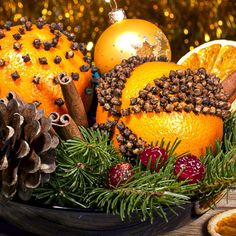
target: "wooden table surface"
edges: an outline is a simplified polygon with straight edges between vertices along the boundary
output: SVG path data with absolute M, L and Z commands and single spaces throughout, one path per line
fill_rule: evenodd
M 220 212 L 234 208 L 236 208 L 236 190 L 231 190 L 228 195 L 228 197 L 226 196 L 217 204 L 217 208 L 213 209 L 215 210 L 210 210 L 206 213 L 197 219 L 194 220 L 189 224 L 177 230 L 168 233 L 162 236 L 207 236 L 211 235 L 207 233 L 207 224 L 209 219 L 216 214 L 220 213 Z

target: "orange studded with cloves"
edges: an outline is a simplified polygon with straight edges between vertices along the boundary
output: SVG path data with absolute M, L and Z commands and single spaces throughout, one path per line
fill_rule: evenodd
M 124 60 L 110 71 L 102 76 L 97 89 L 99 105 L 97 111 L 96 121 L 99 127 L 111 130 L 110 125 L 115 126 L 113 138 L 114 144 L 120 152 L 130 160 L 135 159 L 142 151 L 147 146 L 155 144 L 159 141 L 164 140 L 166 144 L 169 142 L 174 143 L 176 139 L 182 140 L 176 150 L 176 154 L 180 155 L 185 152 L 189 152 L 198 157 L 206 155 L 206 148 L 211 148 L 215 150 L 217 140 L 221 140 L 223 135 L 223 119 L 227 118 L 230 114 L 230 104 L 226 101 L 228 100 L 218 77 L 209 73 L 203 68 L 196 70 L 191 70 L 170 62 L 156 61 L 163 58 L 156 58 L 151 56 L 146 58 L 134 57 Z
M 11 27 L 11 23 L 7 22 L 4 29 L 0 30 L 0 97 L 4 97 L 9 91 L 15 91 L 25 102 L 34 102 L 40 108 L 44 109 L 46 114 L 55 111 L 61 114 L 66 112 L 66 109 L 60 86 L 58 83 L 58 76 L 66 74 L 72 77 L 77 88 L 85 104 L 87 103 L 88 96 L 85 92 L 87 88 L 91 87 L 91 72 L 88 58 L 84 56 L 82 52 L 84 48 L 83 45 L 74 41 L 75 36 L 63 30 L 63 25 L 59 23 L 45 24 L 42 19 L 37 20 L 35 25 L 22 18 L 20 25 Z

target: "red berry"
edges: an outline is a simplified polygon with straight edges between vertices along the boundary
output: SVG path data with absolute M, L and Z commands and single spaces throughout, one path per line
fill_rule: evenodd
M 174 169 L 174 174 L 177 175 L 182 171 L 183 171 L 178 178 L 180 181 L 189 180 L 191 184 L 200 181 L 204 178 L 205 170 L 205 166 L 196 156 L 189 154 L 191 155 L 188 155 L 181 157 L 176 161 Z
M 130 180 L 133 175 L 133 166 L 129 163 L 120 163 L 112 167 L 111 168 L 108 172 L 108 183 L 111 188 L 118 187 L 122 186 L 128 179 Z
M 150 168 L 152 170 L 154 170 L 155 169 L 155 165 L 157 166 L 156 169 L 156 172 L 158 172 L 163 165 L 167 160 L 167 155 L 166 151 L 162 148 L 158 147 L 147 147 L 149 148 L 145 148 L 140 155 L 139 158 L 141 162 L 144 166 L 148 166 L 148 164 L 151 157 Z M 156 164 L 156 160 L 159 159 L 159 161 L 157 165 Z

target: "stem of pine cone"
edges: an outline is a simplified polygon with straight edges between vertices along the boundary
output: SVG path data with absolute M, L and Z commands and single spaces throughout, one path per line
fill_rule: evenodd
M 223 88 L 228 98 L 229 103 L 230 102 L 233 102 L 236 98 L 236 71 L 234 71 L 230 76 L 225 79 L 222 83 Z
M 86 112 L 82 99 L 75 86 L 71 77 L 67 76 L 63 76 L 65 77 L 59 78 L 59 80 L 63 95 L 69 114 L 76 124 L 78 126 L 88 127 L 88 121 Z
M 49 117 L 50 117 L 52 121 L 52 125 L 55 130 L 60 137 L 64 140 L 71 139 L 77 137 L 83 139 L 83 137 L 77 125 L 73 119 L 67 114 L 65 114 L 60 117 L 58 113 L 54 112 L 55 113 L 51 113 Z

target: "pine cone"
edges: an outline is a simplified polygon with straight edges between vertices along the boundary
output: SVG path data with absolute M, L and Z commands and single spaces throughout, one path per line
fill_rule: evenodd
M 27 201 L 30 197 L 33 189 L 38 187 L 42 183 L 49 180 L 50 173 L 54 172 L 56 167 L 55 161 L 56 157 L 55 149 L 60 141 L 51 128 L 51 120 L 45 117 L 43 110 L 36 110 L 36 104 L 30 103 L 25 103 L 21 100 L 11 91 L 6 98 L 0 100 L 0 200 L 9 200 L 17 193 L 20 198 Z

